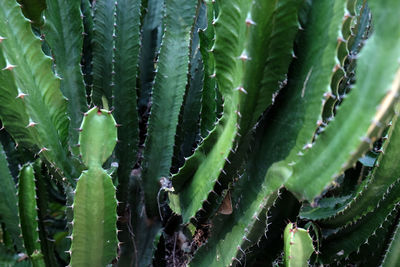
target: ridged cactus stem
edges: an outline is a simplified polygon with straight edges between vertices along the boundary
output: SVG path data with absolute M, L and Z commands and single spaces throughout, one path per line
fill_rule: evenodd
M 19 179 L 18 193 L 19 203 L 19 209 L 21 224 L 22 233 L 24 240 L 25 247 L 34 267 L 40 267 L 45 266 L 44 260 L 41 251 L 39 236 L 38 216 L 37 212 L 35 176 L 34 169 L 32 165 L 26 165 L 21 168 Z
M 117 242 L 117 230 L 116 226 L 117 218 L 116 210 L 117 206 L 117 202 L 115 194 L 115 188 L 110 177 L 105 170 L 102 169 L 102 165 L 111 155 L 116 143 L 117 135 L 116 124 L 110 112 L 95 107 L 86 113 L 81 126 L 82 130 L 79 137 L 80 149 L 83 163 L 88 167 L 79 178 L 75 192 L 73 207 L 73 218 L 72 225 L 73 229 L 71 237 L 72 241 L 70 252 L 71 254 L 71 260 L 70 264 L 72 267 L 87 266 L 104 266 L 110 263 L 112 259 L 116 256 Z
M 148 125 L 148 135 L 145 142 L 144 155 L 142 166 L 143 170 L 142 175 L 143 184 L 146 203 L 146 211 L 149 217 L 156 218 L 159 216 L 157 197 L 160 187 L 160 178 L 169 176 L 172 160 L 174 141 L 180 108 L 181 108 L 187 80 L 190 38 L 196 10 L 197 1 L 193 0 L 166 0 L 166 16 L 165 18 L 166 26 L 159 58 L 153 91 L 151 112 Z
M 23 246 L 21 241 L 19 237 L 21 233 L 21 230 L 19 224 L 19 217 L 17 205 L 18 203 L 17 192 L 15 188 L 15 184 L 11 175 L 8 168 L 6 157 L 4 150 L 2 145 L 0 144 L 0 203 L 0 213 L 2 216 L 2 222 L 6 229 L 16 246 L 18 250 L 23 250 Z
M 292 223 L 289 223 L 285 229 L 284 234 L 284 239 L 285 267 L 302 267 L 308 265 L 308 261 L 314 250 L 313 242 L 307 230 L 298 227 Z

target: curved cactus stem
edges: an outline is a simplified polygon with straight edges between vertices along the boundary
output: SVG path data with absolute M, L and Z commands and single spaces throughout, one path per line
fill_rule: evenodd
M 76 130 L 80 127 L 82 119 L 82 113 L 87 110 L 86 96 L 84 84 L 80 66 L 83 41 L 83 28 L 80 8 L 81 4 L 81 0 L 75 0 L 66 2 L 57 0 L 55 1 L 47 1 L 47 7 L 45 11 L 45 15 L 46 19 L 43 31 L 45 38 L 51 49 L 54 59 L 56 73 L 61 79 L 61 91 L 68 100 L 68 114 L 70 118 L 69 135 L 69 144 L 73 153 L 77 155 L 79 150 L 77 146 L 79 133 L 80 132 Z M 64 22 L 69 21 L 69 23 Z
M 206 15 L 206 7 L 204 3 L 200 3 L 197 9 L 196 22 L 192 30 L 192 35 L 190 49 L 189 78 L 183 104 L 180 115 L 180 123 L 181 127 L 178 127 L 175 142 L 175 150 L 173 164 L 178 167 L 182 166 L 184 162 L 184 159 L 192 154 L 194 149 L 201 138 L 200 133 L 201 108 L 203 103 L 202 95 L 203 96 L 204 85 L 203 81 L 205 77 L 204 72 L 204 66 L 199 45 L 200 39 L 199 35 L 201 30 L 205 27 Z M 210 101 L 215 103 L 215 98 Z
M 198 250 L 190 264 L 194 266 L 229 266 L 235 259 L 242 260 L 246 260 L 244 256 L 246 249 L 255 244 L 264 233 L 267 226 L 267 210 L 274 204 L 278 194 L 278 190 L 291 174 L 290 169 L 285 165 L 278 163 L 270 167 L 271 171 L 266 175 L 268 166 L 264 166 L 269 156 L 265 147 L 268 143 L 267 135 L 265 135 L 266 125 L 264 121 L 256 135 L 255 141 L 258 145 L 254 150 L 250 157 L 244 173 L 240 178 L 236 179 L 232 191 L 232 214 L 228 215 L 220 214 L 214 217 L 211 223 L 212 227 L 210 236 L 206 244 Z
M 251 2 L 241 2 L 217 1 L 221 11 L 213 23 L 215 30 L 215 42 L 212 50 L 215 60 L 215 73 L 220 92 L 224 99 L 223 110 L 223 115 L 209 135 L 193 154 L 185 163 L 178 173 L 172 179 L 174 186 L 179 194 L 180 202 L 181 207 L 173 207 L 173 209 L 182 211 L 183 221 L 186 222 L 202 207 L 202 203 L 207 200 L 208 196 L 213 189 L 218 178 L 223 171 L 229 155 L 235 148 L 235 144 L 240 138 L 238 121 L 240 116 L 239 105 L 240 98 L 247 94 L 249 89 L 244 87 L 243 79 L 247 68 L 249 59 L 246 53 L 247 45 L 247 38 L 251 31 L 251 27 L 248 16 L 252 6 Z M 179 192 L 182 188 L 183 192 Z
M 372 211 L 376 208 L 376 204 L 380 201 L 391 185 L 398 179 L 400 172 L 399 163 L 397 159 L 400 157 L 400 153 L 398 149 L 400 145 L 400 123 L 398 123 L 398 116 L 396 115 L 392 121 L 392 125 L 387 136 L 388 138 L 381 149 L 386 152 L 381 153 L 377 160 L 377 163 L 370 176 L 360 187 L 349 203 L 345 205 L 337 212 L 328 217 L 327 216 L 319 223 L 325 227 L 333 228 L 342 226 L 352 221 L 355 221 L 367 213 Z
M 52 164 L 57 166 L 60 173 L 70 179 L 73 184 L 72 178 L 79 176 L 71 161 L 67 158 L 67 146 L 68 128 L 69 122 L 66 113 L 67 106 L 66 101 L 59 89 L 60 83 L 59 79 L 52 73 L 51 68 L 52 63 L 50 58 L 46 57 L 41 50 L 41 42 L 32 32 L 30 23 L 22 16 L 20 6 L 14 1 L 2 1 L 0 13 L 0 36 L 2 36 L 1 46 L 6 61 L 6 65 L 2 67 L 2 71 L 10 71 L 15 77 L 16 86 L 23 95 L 20 95 L 20 100 L 24 101 L 29 118 L 29 122 L 26 126 L 35 142 L 39 147 L 38 153 L 43 156 Z
M 271 142 L 269 150 L 274 151 L 271 156 L 271 160 L 275 161 L 284 159 L 287 165 L 292 166 L 300 159 L 303 151 L 309 148 L 312 142 L 313 136 L 321 117 L 324 101 L 324 94 L 330 92 L 330 84 L 332 79 L 334 67 L 337 63 L 337 56 L 336 49 L 344 15 L 345 5 L 345 0 L 332 2 L 324 0 L 313 3 L 309 9 L 306 24 L 301 26 L 305 29 L 299 35 L 295 51 L 297 51 L 297 59 L 294 60 L 289 71 L 287 85 L 276 98 L 276 108 L 271 113 L 271 125 L 269 125 L 270 130 L 265 133 L 270 135 Z M 330 15 L 320 16 L 321 12 Z
M 385 267 L 398 266 L 400 263 L 400 256 L 398 252 L 400 248 L 400 232 L 399 227 L 400 229 L 400 223 L 398 223 L 396 227 L 395 231 L 393 235 L 389 246 L 386 252 L 383 260 L 380 266 Z
M 4 154 L 3 146 L 0 144 L 0 203 L 0 211 L 1 217 L 0 221 L 3 222 L 15 245 L 19 251 L 23 251 L 22 243 L 20 238 L 21 230 L 19 226 L 19 218 L 17 204 L 18 200 L 16 194 L 17 193 L 14 181 L 9 171 L 5 153 Z
M 238 112 L 238 130 L 239 132 L 236 140 L 238 144 L 234 151 L 231 152 L 224 167 L 224 171 L 220 175 L 217 183 L 213 190 L 218 194 L 211 194 L 208 196 L 207 203 L 212 203 L 208 206 L 217 206 L 218 199 L 217 195 L 223 190 L 227 188 L 228 184 L 232 182 L 232 177 L 241 172 L 241 168 L 252 149 L 251 143 L 253 136 L 253 129 L 262 112 L 274 102 L 274 94 L 284 86 L 285 86 L 289 64 L 293 57 L 293 48 L 295 37 L 299 29 L 298 13 L 302 3 L 297 0 L 282 0 L 278 1 L 254 1 L 250 11 L 246 19 L 249 29 L 246 47 L 243 51 L 247 52 L 240 57 L 246 62 L 243 81 L 248 94 L 241 94 Z M 214 210 L 203 206 L 205 210 L 210 212 L 201 217 L 207 218 Z M 245 54 L 248 58 L 243 58 Z
M 397 96 L 400 89 L 400 69 L 398 60 L 392 60 L 400 58 L 400 29 L 394 19 L 400 10 L 400 2 L 394 1 L 383 2 L 377 1 L 368 1 L 374 20 L 374 32 L 359 55 L 357 66 L 357 81 L 356 85 L 338 110 L 335 118 L 317 138 L 311 148 L 304 152 L 304 156 L 298 161 L 294 167 L 293 177 L 286 184 L 287 188 L 297 195 L 297 197 L 311 201 L 329 186 L 331 182 L 356 161 L 370 146 L 382 132 L 382 128 L 393 113 L 393 106 L 397 101 Z M 304 187 L 303 185 L 313 182 L 313 187 Z
M 266 175 L 264 179 L 260 176 L 253 177 L 254 173 L 246 174 L 239 181 L 232 196 L 234 211 L 228 216 L 221 214 L 216 216 L 212 222 L 213 228 L 210 237 L 205 245 L 198 250 L 189 266 L 228 266 L 236 259 L 243 257 L 245 250 L 259 240 L 260 236 L 264 233 L 266 225 L 266 218 L 268 209 L 272 206 L 278 195 L 278 190 L 290 175 L 290 171 L 286 167 L 276 164 L 271 167 L 271 171 Z M 247 182 L 251 180 L 251 185 Z
M 142 166 L 143 170 L 142 177 L 146 202 L 146 209 L 150 218 L 158 216 L 157 194 L 159 190 L 159 181 L 163 176 L 168 178 L 172 160 L 174 140 L 180 107 L 181 107 L 187 79 L 189 53 L 190 35 L 193 24 L 197 1 L 193 0 L 166 0 L 166 15 L 165 20 L 166 28 L 163 39 L 163 44 L 160 50 L 160 54 L 152 97 L 152 105 L 148 128 L 148 134 L 145 143 Z
M 26 96 L 19 90 L 15 83 L 15 76 L 13 73 L 6 71 L 0 71 L 0 119 L 4 128 L 7 130 L 16 142 L 26 147 L 33 147 L 35 144 L 35 140 L 30 133 L 28 128 L 25 126 L 29 124 L 29 117 L 27 113 L 24 101 L 21 99 Z M 5 66 L 7 63 L 1 49 L 1 43 L 0 45 L 0 66 Z
M 200 132 L 200 116 L 202 101 L 202 96 L 204 73 L 204 65 L 202 60 L 202 56 L 199 50 L 199 44 L 200 40 L 199 33 L 205 27 L 206 14 L 205 3 L 199 3 L 195 17 L 195 22 L 191 31 L 190 52 L 189 60 L 188 81 L 179 116 L 178 125 L 175 138 L 174 151 L 171 172 L 175 173 L 179 167 L 183 165 L 185 158 L 191 155 L 201 139 Z
M 301 27 L 298 20 L 298 13 L 303 1 L 295 0 L 263 1 L 258 0 L 253 2 L 246 18 L 247 27 L 250 28 L 247 36 L 245 47 L 240 56 L 241 60 L 245 61 L 245 70 L 243 78 L 243 86 L 248 93 L 241 96 L 239 106 L 239 110 L 241 117 L 239 118 L 240 128 L 239 132 L 241 136 L 245 136 L 255 125 L 264 111 L 272 104 L 274 98 L 274 94 L 285 85 L 289 66 L 294 56 L 293 48 L 295 37 Z
M 205 138 L 203 142 L 196 150 L 192 156 L 188 158 L 178 174 L 171 178 L 178 193 L 186 182 L 192 185 L 184 187 L 191 191 L 195 191 L 199 188 L 197 186 L 206 176 L 209 181 L 207 183 L 209 188 L 195 194 L 200 196 L 193 203 L 187 203 L 190 205 L 198 206 L 198 202 L 202 202 L 212 188 L 214 184 L 225 164 L 225 160 L 228 156 L 237 132 L 236 124 L 238 116 L 236 112 L 239 98 L 239 92 L 244 93 L 241 82 L 242 70 L 243 64 L 239 58 L 241 49 L 243 48 L 243 42 L 239 42 L 240 38 L 245 36 L 246 29 L 245 16 L 249 8 L 250 4 L 245 2 L 237 3 L 220 1 L 220 4 L 225 6 L 224 11 L 220 13 L 214 23 L 216 38 L 214 46 L 212 50 L 216 63 L 215 68 L 215 72 L 217 80 L 221 85 L 219 89 L 224 99 L 224 106 L 223 115 L 209 135 Z M 197 211 L 200 207 L 188 212 L 190 215 Z M 185 193 L 187 196 L 191 193 Z
M 370 237 L 387 221 L 397 214 L 398 210 L 398 203 L 400 200 L 400 182 L 398 181 L 392 184 L 388 191 L 378 204 L 376 208 L 356 221 L 348 224 L 343 227 L 336 230 L 322 240 L 321 253 L 319 257 L 325 264 L 345 257 L 358 250 L 362 244 L 367 243 Z
M 316 123 L 321 115 L 322 109 L 321 98 L 326 90 L 329 86 L 331 78 L 331 71 L 336 63 L 335 49 L 337 45 L 337 35 L 341 25 L 341 20 L 344 14 L 344 1 L 337 1 L 333 2 L 325 1 L 318 1 L 311 7 L 308 24 L 304 25 L 305 30 L 300 34 L 298 48 L 299 51 L 297 60 L 295 60 L 289 72 L 290 77 L 288 86 L 281 93 L 276 100 L 276 106 L 271 109 L 271 116 L 268 122 L 268 130 L 265 132 L 266 140 L 262 146 L 264 150 L 270 152 L 264 162 L 252 168 L 265 175 L 266 170 L 275 162 L 283 159 L 289 155 L 292 148 L 292 157 L 296 156 L 299 146 L 303 147 L 305 142 L 311 140 L 316 128 Z M 319 16 L 320 12 L 329 13 L 329 16 Z M 291 158 L 286 163 L 287 168 L 290 169 Z M 306 89 L 302 98 L 302 88 Z M 311 68 L 316 68 L 315 71 L 310 71 Z
M 267 218 L 265 227 L 264 234 L 257 243 L 247 250 L 245 258 L 247 266 L 254 266 L 253 262 L 261 262 L 266 266 L 272 266 L 277 257 L 282 254 L 282 249 L 284 246 L 284 241 L 282 237 L 282 234 L 286 226 L 288 221 L 295 221 L 297 218 L 300 206 L 298 200 L 289 192 L 281 188 L 279 197 L 277 198 L 275 202 L 269 210 L 267 214 Z
M 237 118 L 233 109 L 227 110 L 227 106 L 232 105 L 232 103 L 227 104 L 225 99 L 225 113 L 220 122 L 210 135 L 206 138 L 204 145 L 199 147 L 191 158 L 188 166 L 192 167 L 183 166 L 184 172 L 181 172 L 177 175 L 186 175 L 187 172 L 195 173 L 192 180 L 186 185 L 184 185 L 183 189 L 177 196 L 179 199 L 180 207 L 173 207 L 173 210 L 181 210 L 184 222 L 188 222 L 196 213 L 201 207 L 203 202 L 208 196 L 225 164 L 225 160 L 228 156 L 235 136 L 236 130 L 235 124 L 233 123 Z M 202 149 L 213 144 L 211 151 L 203 150 Z M 204 183 L 205 176 L 208 179 L 207 183 Z M 215 139 L 214 143 L 210 141 Z M 230 117 L 226 117 L 229 113 Z
M 368 238 L 367 242 L 365 242 L 356 251 L 352 253 L 343 261 L 344 265 L 348 263 L 353 264 L 360 266 L 379 266 L 390 244 L 390 240 L 393 235 L 394 228 L 398 219 L 398 215 L 388 217 L 386 221 Z
M 300 267 L 308 265 L 308 261 L 314 250 L 313 242 L 307 230 L 299 228 L 292 223 L 289 223 L 286 227 L 284 233 L 284 251 L 285 255 L 284 260 L 286 267 Z

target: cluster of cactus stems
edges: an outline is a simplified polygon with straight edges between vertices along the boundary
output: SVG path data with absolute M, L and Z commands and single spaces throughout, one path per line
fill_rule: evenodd
M 400 125 L 398 121 L 400 80 L 400 2 L 395 0 L 56 0 L 0 0 L 0 266 L 121 266 L 336 266 L 399 266 L 400 226 L 400 166 Z

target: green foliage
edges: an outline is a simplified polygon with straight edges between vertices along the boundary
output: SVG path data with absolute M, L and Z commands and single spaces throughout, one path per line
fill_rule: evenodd
M 398 25 L 399 0 L 150 0 L 44 1 L 0 0 L 0 266 L 261 266 L 312 266 L 327 265 L 350 266 L 398 266 L 400 182 L 399 177 L 400 125 L 398 121 L 400 80 L 400 29 Z

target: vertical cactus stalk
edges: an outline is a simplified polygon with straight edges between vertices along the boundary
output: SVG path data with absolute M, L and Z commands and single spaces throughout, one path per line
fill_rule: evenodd
M 76 187 L 73 206 L 72 204 L 74 218 L 72 222 L 73 231 L 71 236 L 72 242 L 70 251 L 71 255 L 70 266 L 104 266 L 110 263 L 112 259 L 116 256 L 117 242 L 117 230 L 116 226 L 117 218 L 116 210 L 117 206 L 117 202 L 115 194 L 115 188 L 110 177 L 105 170 L 102 169 L 102 165 L 112 153 L 116 143 L 117 133 L 116 124 L 111 114 L 107 111 L 95 107 L 86 113 L 82 123 L 82 130 L 79 137 L 80 149 L 83 163 L 88 167 L 80 176 Z
M 53 236 L 49 232 L 51 225 L 46 224 L 46 219 L 50 218 L 50 208 L 49 202 L 48 189 L 47 185 L 45 181 L 46 178 L 45 173 L 47 170 L 45 166 L 39 158 L 33 165 L 34 170 L 35 174 L 36 198 L 37 207 L 38 223 L 39 235 L 41 251 L 42 252 L 44 261 L 46 266 L 55 266 L 58 264 L 55 253 L 54 248 L 54 241 L 51 237 Z
M 179 111 L 183 100 L 187 79 L 189 52 L 190 36 L 195 14 L 197 1 L 193 0 L 166 0 L 166 15 L 165 19 L 166 25 L 162 46 L 160 50 L 160 54 L 152 97 L 152 105 L 148 128 L 148 135 L 145 143 L 144 156 L 142 164 L 143 171 L 142 175 L 146 204 L 146 211 L 150 217 L 157 217 L 159 213 L 157 201 L 157 195 L 160 187 L 159 180 L 163 177 L 168 177 L 172 161 L 174 140 L 178 119 Z
M 13 179 L 9 171 L 5 154 L 2 145 L 0 144 L 0 203 L 0 211 L 1 217 L 0 221 L 4 224 L 7 231 L 11 237 L 14 243 L 18 250 L 22 251 L 23 249 L 22 243 L 19 237 L 21 232 L 19 225 L 19 218 L 17 204 L 18 199 L 16 195 L 17 193 Z
M 93 11 L 91 2 L 88 0 L 82 0 L 81 5 L 81 10 L 83 17 L 83 26 L 84 32 L 82 53 L 83 53 L 81 65 L 84 80 L 86 89 L 86 94 L 87 100 L 90 104 L 90 96 L 92 89 L 93 84 L 92 61 L 93 56 L 92 51 L 92 44 L 91 44 L 93 37 Z
M 21 225 L 22 234 L 26 250 L 31 260 L 34 267 L 44 267 L 45 265 L 43 257 L 41 250 L 39 236 L 38 217 L 37 213 L 36 192 L 34 170 L 32 165 L 24 165 L 21 170 L 19 175 L 18 196 L 19 200 L 18 202 Z
M 104 107 L 106 109 L 110 109 L 112 105 L 112 78 L 113 66 L 112 66 L 114 46 L 113 40 L 115 17 L 114 15 L 115 11 L 115 0 L 101 0 L 94 3 L 93 7 L 94 11 L 92 48 L 93 57 L 92 62 L 93 78 L 92 101 L 96 106 Z
M 188 82 L 184 98 L 179 117 L 179 123 L 180 127 L 177 128 L 172 166 L 176 167 L 170 171 L 176 172 L 176 169 L 184 164 L 184 159 L 192 154 L 195 147 L 200 138 L 199 132 L 200 124 L 200 113 L 202 102 L 203 79 L 204 73 L 203 63 L 201 54 L 199 50 L 199 31 L 205 27 L 204 24 L 206 16 L 205 6 L 202 2 L 198 5 L 195 23 L 191 32 L 190 52 L 189 63 Z
M 140 56 L 140 86 L 138 102 L 138 107 L 141 115 L 147 117 L 149 112 L 151 96 L 155 73 L 155 62 L 160 48 L 163 31 L 163 27 L 162 23 L 164 14 L 165 0 L 147 0 L 147 12 L 143 20 L 142 33 L 142 41 Z
M 114 64 L 114 86 L 113 90 L 114 100 L 114 109 L 113 113 L 118 124 L 118 138 L 119 142 L 116 146 L 116 157 L 118 161 L 118 167 L 117 174 L 118 178 L 117 197 L 119 202 L 118 209 L 118 215 L 122 218 L 118 223 L 118 227 L 120 231 L 118 235 L 121 246 L 120 262 L 130 262 L 132 257 L 132 248 L 133 238 L 129 229 L 129 207 L 128 203 L 130 191 L 129 184 L 131 173 L 137 161 L 137 155 L 139 139 L 139 123 L 137 107 L 137 96 L 136 91 L 140 42 L 140 18 L 141 0 L 119 0 L 115 2 L 116 6 L 115 41 Z
M 211 50 L 214 43 L 214 36 L 215 32 L 212 23 L 214 19 L 214 10 L 213 5 L 211 0 L 206 0 L 205 2 L 206 8 L 207 26 L 205 30 L 200 30 L 199 34 L 200 42 L 200 50 L 204 66 L 204 78 L 202 96 L 202 101 L 200 127 L 201 135 L 204 139 L 212 129 L 217 118 L 216 109 L 216 83 L 214 74 L 215 72 L 215 63 L 214 56 Z
M 83 41 L 83 32 L 82 17 L 80 9 L 81 4 L 81 0 L 66 1 L 47 1 L 47 7 L 45 13 L 46 19 L 43 32 L 46 40 L 50 47 L 54 60 L 55 72 L 61 79 L 61 90 L 63 94 L 68 100 L 68 114 L 70 118 L 69 135 L 69 144 L 72 151 L 76 156 L 79 152 L 77 146 L 79 133 L 78 130 L 81 124 L 82 117 L 82 113 L 87 110 L 85 87 L 80 66 Z M 69 20 L 69 24 L 64 22 Z

